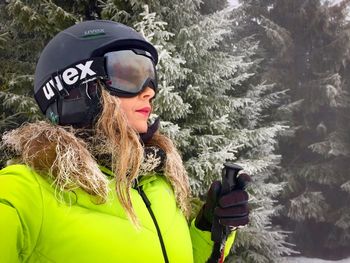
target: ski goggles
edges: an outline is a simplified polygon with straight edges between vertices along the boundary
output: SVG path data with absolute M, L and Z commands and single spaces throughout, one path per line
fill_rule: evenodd
M 104 55 L 105 61 L 105 69 L 107 74 L 107 78 L 105 82 L 109 91 L 114 95 L 122 97 L 131 97 L 135 96 L 141 92 L 147 87 L 152 87 L 156 93 L 157 89 L 157 77 L 154 63 L 151 56 L 148 52 L 141 50 L 137 50 L 124 50 L 109 52 Z

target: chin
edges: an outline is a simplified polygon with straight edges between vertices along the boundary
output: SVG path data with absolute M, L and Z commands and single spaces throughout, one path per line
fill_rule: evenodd
M 135 127 L 135 130 L 139 133 L 146 133 L 148 129 L 148 125 L 146 124 L 147 125 L 143 125 L 141 126 Z

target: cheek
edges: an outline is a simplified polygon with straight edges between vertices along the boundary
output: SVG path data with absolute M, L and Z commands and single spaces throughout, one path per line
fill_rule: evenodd
M 125 99 L 121 99 L 120 102 L 120 110 L 124 113 L 126 118 L 128 122 L 128 125 L 138 132 L 142 133 L 146 132 L 148 127 L 147 122 L 148 117 L 147 119 L 135 111 L 135 102 L 134 104 L 132 100 Z
M 132 118 L 132 114 L 134 111 L 134 104 L 135 104 L 132 99 L 125 98 L 121 98 L 120 101 L 120 108 L 121 112 L 123 112 L 127 118 L 128 119 Z

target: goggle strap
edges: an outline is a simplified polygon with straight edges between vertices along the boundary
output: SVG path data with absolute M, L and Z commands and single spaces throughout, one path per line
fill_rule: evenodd
M 104 79 L 107 78 L 107 74 L 105 70 L 105 57 L 95 57 L 89 59 L 80 61 L 69 66 L 60 71 L 53 74 L 47 79 L 41 87 L 34 95 L 35 98 L 39 105 L 42 112 L 45 112 L 49 106 L 58 98 L 63 97 L 67 95 L 71 89 L 80 85 L 80 84 L 88 82 L 98 78 Z

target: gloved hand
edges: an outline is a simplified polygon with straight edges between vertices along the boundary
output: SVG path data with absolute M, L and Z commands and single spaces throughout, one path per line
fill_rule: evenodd
M 221 182 L 217 181 L 213 182 L 209 190 L 207 195 L 206 202 L 203 206 L 198 215 L 195 222 L 196 228 L 207 231 L 211 231 L 214 214 L 218 217 L 220 224 L 232 228 L 248 224 L 249 220 L 248 195 L 246 191 L 244 190 L 247 183 L 251 181 L 250 175 L 243 173 L 238 176 L 237 180 L 237 184 L 234 189 L 230 192 L 220 197 L 221 189 Z

